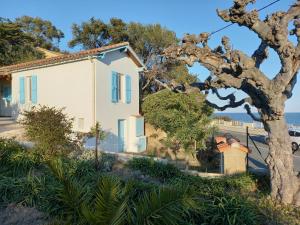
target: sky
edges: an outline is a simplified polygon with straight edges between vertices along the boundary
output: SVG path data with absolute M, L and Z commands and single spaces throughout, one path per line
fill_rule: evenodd
M 64 32 L 65 38 L 61 40 L 59 47 L 64 50 L 74 51 L 79 49 L 69 49 L 67 43 L 72 37 L 71 27 L 73 23 L 79 23 L 86 21 L 92 17 L 98 18 L 107 23 L 111 17 L 120 18 L 126 22 L 139 22 L 145 24 L 151 24 L 158 23 L 175 32 L 178 38 L 182 38 L 185 33 L 196 34 L 203 32 L 211 32 L 228 25 L 218 17 L 216 13 L 216 8 L 225 9 L 231 6 L 232 1 L 228 0 L 153 0 L 149 1 L 143 0 L 80 0 L 47 0 L 0 0 L 0 17 L 12 19 L 25 15 L 35 17 L 39 17 L 49 20 L 58 28 Z M 235 25 L 213 35 L 208 44 L 213 47 L 220 44 L 222 36 L 227 36 L 231 39 L 234 49 L 238 49 L 243 51 L 250 56 L 260 43 L 260 41 L 255 34 L 246 28 Z M 274 77 L 280 69 L 280 62 L 278 57 L 271 49 L 269 59 L 261 65 L 261 70 L 270 78 Z M 295 85 L 293 97 L 286 102 L 286 112 L 300 112 L 300 81 Z M 287 10 L 296 0 L 282 0 L 267 8 L 259 13 L 262 19 L 268 14 L 275 11 Z M 209 73 L 206 69 L 196 63 L 189 71 L 198 74 L 199 80 L 204 80 Z M 250 9 L 256 8 L 258 9 L 275 0 L 257 0 L 257 3 L 248 7 Z M 246 96 L 239 91 L 230 90 L 221 90 L 221 94 L 234 92 L 239 100 Z M 216 97 L 209 95 L 208 99 L 221 105 L 227 103 L 219 101 Z M 226 110 L 226 112 L 244 112 L 244 108 L 240 107 L 239 108 Z

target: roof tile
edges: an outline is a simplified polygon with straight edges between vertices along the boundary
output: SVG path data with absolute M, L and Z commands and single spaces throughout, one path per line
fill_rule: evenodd
M 116 44 L 115 44 L 102 47 L 88 50 L 81 51 L 76 53 L 66 54 L 54 57 L 36 60 L 17 64 L 12 65 L 3 67 L 0 67 L 0 75 L 8 75 L 12 72 L 16 70 L 26 69 L 29 68 L 38 66 L 42 66 L 56 63 L 60 63 L 65 61 L 74 60 L 93 55 L 112 49 L 124 46 L 129 46 L 129 42 L 124 42 Z

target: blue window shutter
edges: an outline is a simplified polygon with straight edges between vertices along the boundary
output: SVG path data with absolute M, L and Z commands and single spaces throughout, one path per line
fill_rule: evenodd
M 31 102 L 34 104 L 38 103 L 37 102 L 37 76 L 32 76 L 31 79 Z
M 128 75 L 126 75 L 126 102 L 127 104 L 131 103 L 131 77 Z
M 24 104 L 25 102 L 25 81 L 24 77 L 20 77 L 19 80 L 19 100 L 20 104 Z
M 112 73 L 111 84 L 111 97 L 113 98 L 110 100 L 114 103 L 116 103 L 118 100 L 118 75 L 117 73 L 113 71 Z
M 144 136 L 144 118 L 142 117 L 138 117 L 136 120 L 136 135 L 137 137 L 142 136 Z

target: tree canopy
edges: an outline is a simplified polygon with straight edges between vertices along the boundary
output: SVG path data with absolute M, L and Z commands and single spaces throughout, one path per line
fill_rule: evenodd
M 36 50 L 32 44 L 33 38 L 27 34 L 23 31 L 21 26 L 7 19 L 0 18 L 0 66 L 10 65 L 11 64 L 20 62 L 27 61 L 43 57 L 43 54 Z
M 176 142 L 183 148 L 186 150 L 194 149 L 195 143 L 196 141 L 198 149 L 204 146 L 204 142 L 210 133 L 209 121 L 213 110 L 205 104 L 205 96 L 200 93 L 193 93 L 185 94 L 175 93 L 166 89 L 153 94 L 149 95 L 142 104 L 143 111 L 146 121 L 151 124 L 156 128 L 160 128 L 166 132 L 169 138 Z
M 58 44 L 61 38 L 65 37 L 64 36 L 63 32 L 56 28 L 50 21 L 44 20 L 40 18 L 35 18 L 27 16 L 23 16 L 13 21 L 4 18 L 0 18 L 0 66 L 3 66 L 42 58 L 44 57 L 43 53 L 37 50 L 36 47 L 40 47 L 45 48 L 51 50 L 59 51 Z
M 20 26 L 23 32 L 32 38 L 34 47 L 39 47 L 54 51 L 59 51 L 59 46 L 58 46 L 61 39 L 62 38 L 64 38 L 64 33 L 53 25 L 51 21 L 42 19 L 38 17 L 22 16 L 23 17 L 17 18 L 15 22 Z

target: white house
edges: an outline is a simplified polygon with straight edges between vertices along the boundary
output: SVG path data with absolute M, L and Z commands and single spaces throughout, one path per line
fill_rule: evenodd
M 144 66 L 127 42 L 84 51 L 72 54 L 67 54 L 39 60 L 4 67 L 0 68 L 0 92 L 1 96 L 0 111 L 0 116 L 11 116 L 17 119 L 21 111 L 28 109 L 35 105 L 45 105 L 65 108 L 65 112 L 74 118 L 74 131 L 83 132 L 88 132 L 93 125 L 98 121 L 100 122 L 102 127 L 107 133 L 107 137 L 101 146 L 103 150 L 119 152 L 125 151 L 136 152 L 146 150 L 146 139 L 144 135 L 144 119 L 139 114 L 139 71 L 143 70 Z

